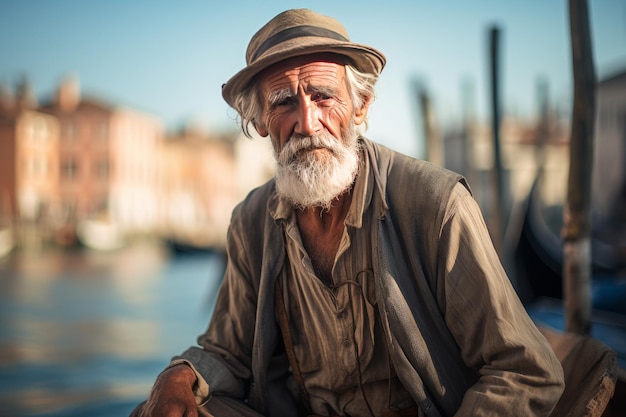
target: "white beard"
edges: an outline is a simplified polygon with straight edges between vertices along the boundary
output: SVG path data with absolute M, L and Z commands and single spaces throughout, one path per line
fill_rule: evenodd
M 331 207 L 333 200 L 350 189 L 358 172 L 359 166 L 360 144 L 357 139 L 355 124 L 351 123 L 343 139 L 337 139 L 326 130 L 320 134 L 313 136 L 293 135 L 280 151 L 274 146 L 274 152 L 278 164 L 276 176 L 276 186 L 278 195 L 288 200 L 297 208 L 320 207 L 327 210 Z

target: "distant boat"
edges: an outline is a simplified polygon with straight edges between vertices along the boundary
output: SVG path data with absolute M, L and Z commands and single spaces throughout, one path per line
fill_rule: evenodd
M 116 250 L 122 248 L 128 244 L 123 233 L 117 224 L 105 218 L 93 218 L 79 221 L 76 232 L 79 240 L 84 246 L 94 250 L 107 251 Z
M 14 249 L 15 245 L 15 240 L 13 230 L 11 227 L 8 226 L 0 229 L 0 259 L 6 256 Z
M 175 255 L 203 255 L 224 253 L 225 249 L 215 245 L 205 243 L 201 243 L 173 238 L 166 238 L 162 241 L 168 249 Z
M 176 254 L 194 254 L 214 252 L 217 253 L 225 251 L 226 245 L 226 227 L 218 223 L 200 222 L 199 221 L 192 225 L 178 226 L 170 226 L 161 231 L 160 235 L 161 239 L 170 250 Z

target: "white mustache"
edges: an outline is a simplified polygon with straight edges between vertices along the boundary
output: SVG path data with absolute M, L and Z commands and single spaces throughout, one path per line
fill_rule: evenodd
M 306 150 L 319 149 L 326 149 L 334 153 L 336 153 L 341 145 L 338 142 L 330 133 L 326 132 L 313 136 L 293 135 L 280 151 L 277 159 L 279 164 L 283 166 L 287 166 L 295 161 L 299 153 Z

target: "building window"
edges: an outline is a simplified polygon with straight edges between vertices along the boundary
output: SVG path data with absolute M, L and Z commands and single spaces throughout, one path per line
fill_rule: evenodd
M 32 132 L 34 140 L 37 144 L 43 143 L 47 139 L 48 133 L 48 127 L 45 120 L 42 118 L 38 117 L 33 120 L 33 132 Z
M 69 158 L 62 162 L 61 169 L 61 174 L 63 179 L 71 181 L 76 179 L 78 169 L 76 161 L 72 158 Z
M 27 157 L 25 165 L 25 176 L 28 178 L 37 179 L 37 180 L 46 178 L 48 172 L 48 168 L 47 161 L 44 155 L 33 153 Z

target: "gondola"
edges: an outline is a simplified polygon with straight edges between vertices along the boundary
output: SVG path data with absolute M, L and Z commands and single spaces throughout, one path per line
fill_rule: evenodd
M 546 222 L 539 194 L 538 182 L 536 180 L 525 201 L 521 202 L 522 224 L 518 239 L 514 246 L 512 267 L 524 302 L 531 302 L 540 297 L 562 299 L 563 295 L 563 244 L 560 237 Z M 595 237 L 591 238 L 591 250 L 592 304 L 594 308 L 626 314 L 626 258 L 623 253 L 623 248 L 616 248 Z

